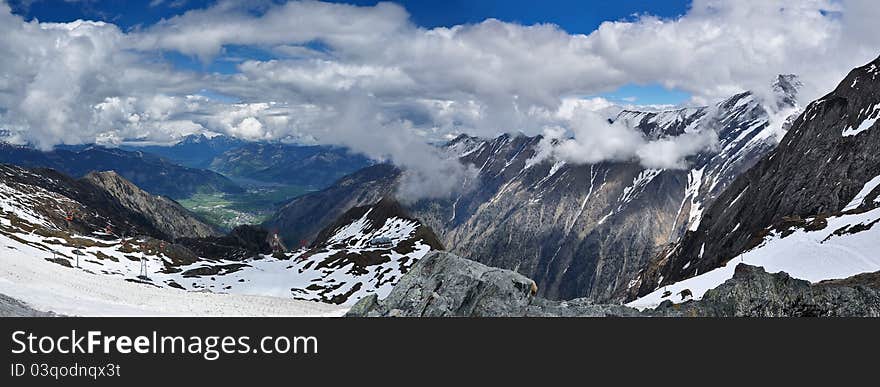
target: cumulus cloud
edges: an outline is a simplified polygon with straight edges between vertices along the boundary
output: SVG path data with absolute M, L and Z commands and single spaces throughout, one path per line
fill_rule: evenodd
M 209 8 L 193 10 L 160 22 L 133 37 L 132 46 L 144 50 L 164 49 L 194 55 L 206 60 L 219 54 L 226 45 L 269 45 L 302 44 L 320 40 L 334 46 L 353 46 L 382 39 L 394 38 L 400 29 L 411 29 L 406 10 L 398 5 L 382 2 L 373 7 L 360 7 L 343 4 L 324 3 L 313 1 L 293 1 L 278 5 L 267 5 L 261 2 L 244 2 L 224 0 Z
M 0 122 L 4 128 L 45 150 L 59 143 L 78 143 L 94 140 L 97 136 L 121 123 L 130 122 L 130 115 L 115 114 L 137 94 L 152 100 L 164 92 L 175 92 L 187 87 L 193 76 L 169 70 L 166 66 L 151 65 L 142 56 L 124 50 L 124 34 L 114 25 L 101 22 L 78 21 L 64 24 L 27 22 L 12 14 L 5 2 L 0 5 Z
M 388 2 L 366 7 L 310 1 L 270 2 L 220 1 L 204 9 L 195 9 L 154 24 L 125 31 L 110 23 L 81 21 L 57 24 L 23 20 L 0 1 L 0 125 L 16 139 L 47 149 L 58 143 L 117 142 L 128 139 L 164 141 L 206 130 L 256 140 L 313 141 L 347 146 L 372 157 L 389 160 L 410 170 L 410 176 L 412 196 L 448 193 L 468 175 L 466 170 L 435 157 L 426 142 L 454 132 L 488 136 L 504 132 L 538 133 L 552 127 L 573 137 L 558 139 L 557 155 L 573 162 L 635 159 L 647 166 L 679 167 L 685 155 L 711 146 L 711 138 L 698 135 L 650 141 L 627 129 L 605 123 L 621 108 L 595 95 L 629 84 L 658 84 L 692 93 L 694 104 L 704 104 L 746 89 L 760 92 L 777 73 L 798 73 L 806 85 L 800 95 L 808 101 L 830 90 L 850 69 L 877 57 L 880 35 L 873 32 L 879 11 L 872 0 L 739 1 L 727 0 L 694 0 L 688 12 L 677 19 L 661 19 L 646 14 L 629 20 L 606 22 L 590 34 L 572 34 L 552 24 L 523 25 L 490 19 L 478 23 L 428 29 L 413 25 L 405 8 Z M 236 74 L 219 74 L 177 69 L 163 58 L 166 51 L 192 56 L 206 63 L 224 56 L 231 46 L 255 47 L 274 56 L 266 60 L 225 58 L 238 64 Z M 230 99 L 206 97 L 205 89 Z

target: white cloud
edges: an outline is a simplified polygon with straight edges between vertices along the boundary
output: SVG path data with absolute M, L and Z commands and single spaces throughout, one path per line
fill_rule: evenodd
M 408 13 L 401 7 L 391 3 L 380 3 L 373 7 L 359 7 L 342 4 L 323 3 L 312 1 L 293 1 L 283 4 L 266 6 L 261 3 L 255 8 L 247 2 L 221 1 L 209 8 L 193 10 L 160 22 L 133 38 L 132 45 L 143 50 L 164 49 L 198 56 L 206 60 L 219 54 L 225 45 L 275 45 L 305 43 L 319 40 L 335 46 L 349 46 L 384 38 L 390 38 L 402 28 L 412 28 L 408 21 Z

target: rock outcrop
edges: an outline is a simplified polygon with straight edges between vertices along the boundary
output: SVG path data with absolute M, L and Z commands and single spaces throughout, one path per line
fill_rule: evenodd
M 852 277 L 852 280 L 832 281 L 816 284 L 793 278 L 784 272 L 768 273 L 762 268 L 743 264 L 736 266 L 734 277 L 719 286 L 706 292 L 701 300 L 674 305 L 670 302 L 665 302 L 648 314 L 672 317 L 688 316 L 703 317 L 880 317 L 880 290 L 875 282 L 868 284 L 863 279 L 873 277 L 876 281 L 877 273 Z

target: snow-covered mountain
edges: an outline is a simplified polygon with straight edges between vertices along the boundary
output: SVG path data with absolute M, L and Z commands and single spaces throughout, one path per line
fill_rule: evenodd
M 676 222 L 680 224 L 675 236 L 676 240 L 686 230 L 693 230 L 697 228 L 705 208 L 738 176 L 750 168 L 765 154 L 775 147 L 800 111 L 796 101 L 796 92 L 803 85 L 795 75 L 779 75 L 772 85 L 773 99 L 769 101 L 763 100 L 751 92 L 737 94 L 711 107 L 693 108 L 657 113 L 622 112 L 618 118 L 641 130 L 650 136 L 675 135 L 708 129 L 716 130 L 718 137 L 717 150 L 701 153 L 694 157 L 687 173 L 687 188 Z
M 795 109 L 790 103 L 799 83 L 794 76 L 779 76 L 776 97 L 771 101 L 762 101 L 752 93 L 741 93 L 710 107 L 692 108 L 660 112 L 622 111 L 616 119 L 642 131 L 650 140 L 703 130 L 715 130 L 719 137 L 718 148 L 692 158 L 690 170 L 667 170 L 647 169 L 634 162 L 603 162 L 590 165 L 576 165 L 554 160 L 532 163 L 542 137 L 503 135 L 492 140 L 461 135 L 444 146 L 446 153 L 477 169 L 479 173 L 475 188 L 449 200 L 427 200 L 408 205 L 408 210 L 432 228 L 451 251 L 488 265 L 515 270 L 535 280 L 539 285 L 541 296 L 558 299 L 589 297 L 599 301 L 622 300 L 634 277 L 657 253 L 699 223 L 702 211 L 738 174 L 747 169 L 776 145 L 784 120 L 776 118 Z M 342 209 L 329 205 L 367 206 L 378 198 L 392 193 L 401 171 L 387 166 L 374 166 L 356 173 L 325 190 L 300 197 L 284 206 L 269 223 L 290 231 L 290 239 L 313 237 L 324 223 L 317 221 L 341 213 Z
M 772 270 L 783 270 L 795 276 L 813 281 L 838 278 L 860 272 L 880 270 L 877 259 L 876 229 L 880 174 L 880 158 L 876 151 L 880 136 L 875 123 L 880 114 L 880 58 L 850 72 L 834 91 L 807 106 L 794 121 L 779 146 L 726 188 L 706 210 L 701 223 L 675 246 L 652 262 L 634 281 L 634 296 L 656 297 L 657 290 L 669 286 L 704 288 L 706 283 L 715 283 L 731 271 L 729 262 L 745 261 L 764 266 Z

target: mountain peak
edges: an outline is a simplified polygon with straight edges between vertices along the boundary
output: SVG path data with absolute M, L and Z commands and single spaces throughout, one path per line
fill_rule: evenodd
M 779 74 L 772 84 L 772 89 L 777 97 L 777 107 L 781 108 L 787 106 L 796 106 L 797 102 L 797 97 L 798 91 L 804 86 L 797 75 L 793 74 Z
M 779 74 L 773 82 L 773 86 L 774 90 L 794 91 L 795 92 L 803 85 L 798 75 L 794 74 Z
M 208 138 L 203 134 L 191 134 L 186 136 L 182 139 L 181 143 L 185 144 L 188 143 L 200 143 L 208 140 Z

